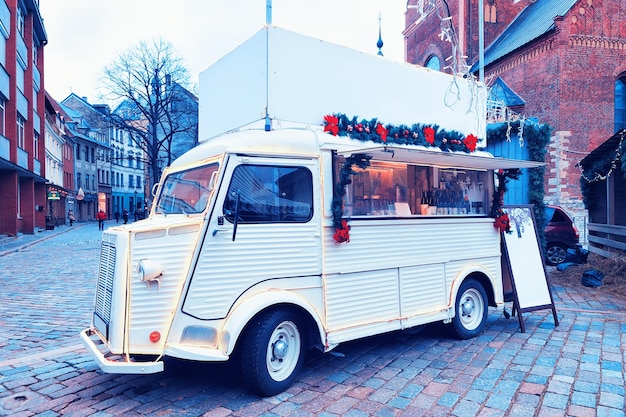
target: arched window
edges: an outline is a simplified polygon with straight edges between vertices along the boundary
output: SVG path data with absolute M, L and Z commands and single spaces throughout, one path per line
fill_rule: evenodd
M 439 71 L 441 70 L 441 65 L 440 60 L 436 55 L 433 55 L 429 56 L 426 62 L 426 67 L 434 70 Z
M 614 112 L 614 127 L 616 132 L 622 129 L 626 128 L 626 75 L 623 75 L 615 81 L 615 87 Z
M 497 11 L 496 6 L 494 1 L 493 4 L 485 4 L 484 9 L 484 21 L 488 23 L 497 23 Z

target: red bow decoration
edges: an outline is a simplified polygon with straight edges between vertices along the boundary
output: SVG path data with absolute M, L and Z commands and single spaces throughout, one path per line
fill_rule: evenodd
M 471 134 L 470 133 L 463 141 L 463 143 L 471 153 L 475 151 L 478 140 L 478 139 L 475 135 Z
M 510 231 L 510 220 L 508 214 L 504 213 L 495 218 L 494 227 L 500 231 L 500 232 L 504 232 L 509 233 Z
M 388 131 L 382 124 L 378 123 L 376 127 L 376 132 L 381 138 L 383 142 L 386 142 L 387 141 Z
M 338 135 L 339 129 L 338 125 L 339 121 L 337 117 L 329 115 L 324 116 L 324 118 L 326 124 L 324 128 L 324 132 L 329 132 L 336 136 Z
M 346 242 L 346 243 L 350 241 L 349 234 L 349 230 L 350 228 L 346 220 L 342 220 L 341 224 L 341 228 L 337 228 L 335 229 L 335 233 L 333 236 L 334 240 L 338 243 L 342 243 Z
M 430 127 L 425 127 L 423 130 L 425 137 L 426 141 L 431 145 L 434 145 L 435 141 L 435 136 L 434 138 L 435 133 L 434 129 Z

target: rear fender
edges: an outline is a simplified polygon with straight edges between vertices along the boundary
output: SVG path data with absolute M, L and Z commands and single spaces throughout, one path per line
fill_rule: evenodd
M 504 301 L 503 299 L 501 277 L 493 277 L 489 270 L 480 265 L 469 265 L 463 268 L 455 278 L 450 293 L 450 297 L 448 301 L 450 307 L 454 307 L 455 302 L 459 288 L 465 279 L 472 277 L 478 280 L 484 287 L 488 297 L 489 305 L 495 307 L 502 306 Z M 494 281 L 499 278 L 500 279 L 500 283 Z

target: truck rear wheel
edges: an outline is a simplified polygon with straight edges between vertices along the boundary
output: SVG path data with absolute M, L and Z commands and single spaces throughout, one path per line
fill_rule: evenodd
M 276 310 L 259 316 L 250 324 L 242 341 L 241 362 L 242 372 L 244 380 L 250 389 L 264 396 L 272 396 L 284 391 L 292 385 L 301 370 L 305 354 L 305 341 L 300 322 L 294 315 L 285 310 Z
M 488 311 L 487 297 L 485 289 L 477 280 L 469 278 L 465 280 L 461 285 L 457 294 L 455 306 L 455 316 L 452 320 L 452 325 L 457 336 L 461 339 L 467 339 L 478 336 L 483 330 L 487 321 Z

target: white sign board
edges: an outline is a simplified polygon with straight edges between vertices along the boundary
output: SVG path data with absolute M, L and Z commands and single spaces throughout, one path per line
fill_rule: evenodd
M 552 308 L 556 326 L 558 322 L 552 297 L 547 278 L 543 260 L 538 241 L 533 212 L 531 206 L 510 206 L 503 209 L 509 216 L 511 229 L 511 233 L 503 233 L 503 238 L 505 251 L 503 260 L 510 276 L 515 298 L 514 302 L 519 314 L 520 326 L 524 332 L 524 327 L 521 312 Z

